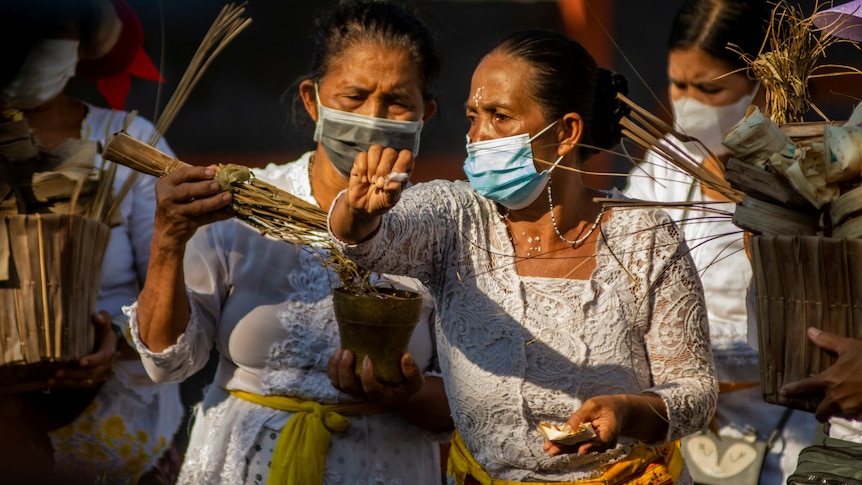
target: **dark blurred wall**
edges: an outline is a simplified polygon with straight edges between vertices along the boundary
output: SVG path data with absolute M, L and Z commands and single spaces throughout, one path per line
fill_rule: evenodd
M 334 3 L 327 1 L 250 0 L 247 10 L 253 21 L 214 61 L 165 136 L 180 158 L 192 163 L 233 162 L 258 165 L 271 161 L 289 161 L 312 146 L 310 133 L 298 133 L 289 121 L 290 102 L 282 102 L 282 96 L 296 78 L 305 73 L 311 53 L 310 36 L 313 17 Z M 509 33 L 526 28 L 544 28 L 565 31 L 577 39 L 579 34 L 563 21 L 558 1 L 417 1 L 413 2 L 437 37 L 445 66 L 438 92 L 440 109 L 424 130 L 416 179 L 463 178 L 460 168 L 464 157 L 465 120 L 463 106 L 473 68 L 492 43 Z M 594 23 L 582 34 L 591 36 L 583 42 L 610 58 L 610 67 L 629 77 L 630 97 L 656 114 L 669 118 L 666 109 L 666 39 L 672 17 L 682 0 L 592 0 L 594 8 L 586 8 L 585 19 Z M 165 84 L 135 80 L 127 104 L 152 120 L 157 107 L 163 107 L 204 35 L 224 3 L 210 0 L 128 0 L 139 16 L 145 30 L 145 49 L 157 65 L 161 62 Z M 852 104 L 858 100 L 862 83 L 855 76 L 815 86 L 815 100 L 825 100 L 824 110 L 838 117 L 846 117 Z M 862 52 L 838 48 L 830 61 L 844 61 L 862 66 Z M 102 103 L 92 86 L 77 81 L 71 88 L 83 97 Z M 613 170 L 626 171 L 631 164 L 617 159 Z M 856 100 L 836 93 L 854 93 Z M 598 10 L 611 16 L 600 20 Z

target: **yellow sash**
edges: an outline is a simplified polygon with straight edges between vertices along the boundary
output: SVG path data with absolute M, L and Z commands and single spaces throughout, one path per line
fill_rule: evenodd
M 326 405 L 287 396 L 265 396 L 237 390 L 229 390 L 230 395 L 253 403 L 283 411 L 295 413 L 288 421 L 281 432 L 275 447 L 267 483 L 269 485 L 307 485 L 322 484 L 325 461 L 331 435 L 331 431 L 342 432 L 348 427 L 350 420 L 344 416 L 380 413 L 388 411 L 383 407 L 378 405 L 363 403 L 336 404 Z
M 467 449 L 457 430 L 453 434 L 449 455 L 447 471 L 457 485 L 463 485 L 468 475 L 482 485 L 517 485 L 521 484 L 540 485 L 614 485 L 618 484 L 635 485 L 668 485 L 676 483 L 682 471 L 683 461 L 678 442 L 674 442 L 655 448 L 640 445 L 636 447 L 624 458 L 610 466 L 603 475 L 596 478 L 565 482 L 516 482 L 491 478 L 478 463 Z

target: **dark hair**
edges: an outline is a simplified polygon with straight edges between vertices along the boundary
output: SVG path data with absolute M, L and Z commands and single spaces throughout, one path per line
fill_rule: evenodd
M 426 100 L 433 98 L 433 88 L 440 73 L 440 62 L 432 35 L 418 17 L 402 6 L 378 0 L 341 2 L 327 17 L 318 20 L 314 33 L 314 46 L 310 66 L 310 78 L 317 82 L 329 72 L 334 62 L 350 47 L 361 42 L 380 44 L 389 47 L 402 48 L 408 51 L 413 63 L 418 69 L 422 79 L 422 92 Z
M 736 50 L 753 57 L 758 54 L 765 37 L 769 11 L 765 0 L 687 0 L 678 11 L 673 22 L 668 42 L 669 50 L 699 48 L 711 56 L 725 61 L 735 68 L 745 68 L 747 65 Z M 728 49 L 731 44 L 734 50 Z
M 586 49 L 574 40 L 562 34 L 545 30 L 526 30 L 506 37 L 492 49 L 491 53 L 500 53 L 527 62 L 532 68 L 528 81 L 532 97 L 540 106 L 547 121 L 551 121 L 571 112 L 579 113 L 584 122 L 584 133 L 579 144 L 581 156 L 585 158 L 603 149 L 610 149 L 619 142 L 621 134 L 620 119 L 628 113 L 628 107 L 616 98 L 618 93 L 628 94 L 628 83 L 624 76 L 599 67 Z
M 381 0 L 349 0 L 340 2 L 327 15 L 319 16 L 313 28 L 313 49 L 308 72 L 296 79 L 288 90 L 293 96 L 291 107 L 293 123 L 301 130 L 309 121 L 300 108 L 301 102 L 297 87 L 303 80 L 310 79 L 318 83 L 332 68 L 344 51 L 358 43 L 371 43 L 389 47 L 406 49 L 421 76 L 423 98 L 427 101 L 434 98 L 435 86 L 441 70 L 441 64 L 433 36 L 415 13 L 400 5 Z

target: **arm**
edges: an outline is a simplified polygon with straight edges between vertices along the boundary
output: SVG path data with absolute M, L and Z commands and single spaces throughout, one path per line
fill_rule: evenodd
M 223 210 L 231 201 L 230 193 L 218 193 L 218 185 L 213 181 L 214 169 L 207 167 L 185 167 L 176 170 L 163 178 L 156 184 L 157 207 L 146 282 L 138 298 L 137 315 L 141 340 L 151 351 L 160 352 L 173 345 L 184 332 L 190 316 L 189 303 L 186 291 L 183 264 L 186 244 L 199 226 L 229 217 L 229 213 Z
M 790 398 L 822 395 L 823 399 L 816 410 L 815 417 L 822 422 L 826 422 L 830 417 L 837 416 L 858 420 L 862 418 L 862 340 L 849 337 L 840 337 L 832 333 L 809 327 L 807 334 L 810 340 L 820 347 L 837 355 L 837 360 L 834 364 L 817 375 L 783 386 L 780 391 L 782 395 Z
M 381 215 L 387 212 L 397 203 L 407 181 L 387 180 L 389 173 L 411 173 L 414 165 L 412 154 L 407 150 L 398 152 L 390 148 L 384 149 L 378 145 L 373 145 L 369 150 L 358 155 L 352 168 L 346 196 L 338 198 L 331 211 L 329 218 L 330 230 L 335 237 L 349 244 L 354 244 L 367 240 L 379 227 Z

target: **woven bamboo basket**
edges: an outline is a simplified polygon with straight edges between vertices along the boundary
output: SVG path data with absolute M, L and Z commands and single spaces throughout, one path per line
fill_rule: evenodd
M 829 238 L 813 236 L 751 236 L 751 245 L 759 336 L 761 381 L 765 401 L 810 412 L 815 412 L 821 398 L 799 399 L 787 399 L 778 393 L 784 384 L 817 374 L 834 363 L 836 357 L 811 343 L 806 335 L 807 328 L 812 326 L 843 336 L 862 338 L 862 303 L 862 272 L 856 270 L 862 266 L 862 240 Z
M 95 311 L 102 262 L 110 236 L 109 226 L 86 216 L 62 214 L 3 214 L 0 229 L 0 296 L 0 393 L 20 392 L 42 388 L 55 370 L 72 365 L 80 358 L 92 352 L 94 345 L 94 326 L 90 318 Z

